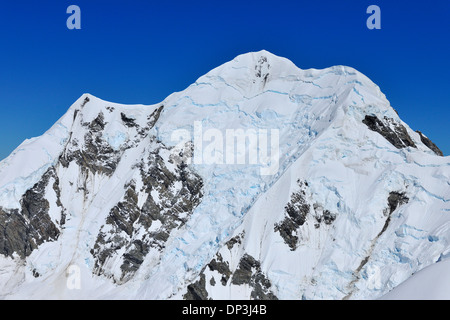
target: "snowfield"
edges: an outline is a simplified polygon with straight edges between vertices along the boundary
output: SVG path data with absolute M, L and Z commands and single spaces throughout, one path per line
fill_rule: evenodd
M 386 295 L 382 297 L 382 299 L 391 300 L 450 300 L 450 278 L 449 274 L 450 266 L 450 260 L 436 263 L 427 267 L 413 275 Z
M 263 51 L 241 55 L 204 75 L 183 91 L 174 93 L 156 105 L 119 105 L 85 94 L 73 104 L 62 118 L 42 136 L 24 142 L 7 158 L 0 163 L 0 258 L 0 297 L 6 299 L 307 299 L 449 298 L 447 259 L 450 255 L 450 158 L 440 156 L 430 148 L 430 142 L 402 121 L 378 86 L 355 69 L 346 66 L 301 70 L 288 60 Z M 206 160 L 217 141 L 201 135 L 202 150 L 193 140 L 180 145 L 173 133 L 183 129 L 195 138 L 195 123 L 226 137 L 226 130 L 273 130 L 278 134 L 277 169 L 273 174 L 263 175 L 260 170 L 266 163 L 229 164 Z M 193 161 L 199 156 L 204 158 L 201 163 Z M 251 148 L 244 149 L 249 160 Z M 226 149 L 214 148 L 218 155 Z M 258 151 L 264 147 L 259 139 Z

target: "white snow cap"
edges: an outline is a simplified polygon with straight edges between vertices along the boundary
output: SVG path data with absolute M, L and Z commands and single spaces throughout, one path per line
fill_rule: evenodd
M 49 201 L 49 216 L 57 225 L 61 234 L 56 240 L 43 243 L 27 257 L 25 266 L 16 267 L 17 261 L 0 255 L 0 268 L 7 270 L 0 278 L 15 275 L 4 288 L 0 286 L 0 298 L 116 298 L 175 299 L 183 297 L 189 284 L 203 282 L 209 297 L 216 299 L 251 299 L 256 285 L 271 285 L 256 294 L 270 293 L 281 299 L 366 299 L 379 298 L 421 269 L 449 256 L 450 248 L 450 157 L 439 157 L 421 142 L 420 136 L 401 120 L 377 85 L 352 67 L 336 66 L 324 69 L 300 69 L 290 61 L 263 50 L 241 55 L 207 73 L 183 91 L 171 94 L 160 103 L 148 106 L 115 104 L 84 93 L 56 124 L 40 137 L 25 141 L 7 158 L 0 163 L 0 208 L 19 209 L 21 196 L 41 179 L 46 170 L 54 166 L 54 176 L 42 196 Z M 162 190 L 176 194 L 183 188 L 182 178 L 166 186 L 147 186 L 157 180 L 142 175 L 164 169 L 175 177 L 181 170 L 173 160 L 172 147 L 180 147 L 173 134 L 183 129 L 195 149 L 202 142 L 202 157 L 215 145 L 216 162 L 190 163 L 188 169 L 202 180 L 201 197 L 189 214 L 185 212 L 177 221 L 185 223 L 164 234 L 161 246 L 147 246 L 129 281 L 121 279 L 127 247 L 147 241 L 154 232 L 166 227 L 163 220 L 156 219 L 148 229 L 137 220 L 130 224 L 132 233 L 112 227 L 110 213 L 127 202 L 127 194 L 132 193 L 133 216 L 147 212 L 143 207 L 149 197 L 156 205 L 171 207 Z M 277 171 L 263 176 L 260 170 L 266 163 L 250 163 L 251 142 L 241 152 L 246 159 L 244 164 L 226 162 L 226 138 L 231 129 L 259 133 L 256 151 L 260 151 L 276 137 L 277 147 L 266 154 L 277 154 Z M 249 255 L 255 261 L 249 283 L 233 282 L 232 276 Z M 67 271 L 72 265 L 80 268 L 81 290 L 69 290 L 66 285 Z M 407 137 L 409 146 L 396 147 L 384 132 L 396 132 Z M 228 278 L 206 266 L 215 258 L 229 268 Z M 104 275 L 99 275 L 94 247 L 108 250 L 108 257 L 101 262 Z M 83 167 L 86 161 L 94 161 L 99 168 L 105 168 L 113 160 L 117 160 L 105 172 Z M 292 223 L 288 204 L 302 211 L 303 216 Z M 98 239 L 113 231 L 110 243 L 98 243 Z M 57 224 L 62 208 L 66 216 L 64 225 Z M 96 151 L 83 158 L 80 152 Z M 114 236 L 123 239 L 123 243 L 114 243 Z M 97 158 L 98 149 L 107 150 Z M 98 148 L 86 148 L 94 142 Z M 231 247 L 229 239 L 238 239 Z M 404 200 L 393 204 L 396 197 Z

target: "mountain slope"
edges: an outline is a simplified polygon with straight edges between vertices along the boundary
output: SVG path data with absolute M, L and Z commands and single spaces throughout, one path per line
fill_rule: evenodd
M 376 85 L 356 70 L 342 66 L 319 70 L 301 70 L 286 59 L 262 51 L 242 55 L 204 75 L 184 91 L 172 94 L 159 104 L 151 106 L 126 106 L 103 101 L 90 95 L 83 95 L 53 127 L 42 136 L 25 142 L 0 164 L 0 296 L 6 298 L 57 298 L 230 299 L 343 299 L 378 298 L 424 267 L 449 256 L 450 162 L 422 133 L 413 131 L 403 122 Z M 70 284 L 74 277 L 80 280 L 75 289 Z
M 382 299 L 389 300 L 450 300 L 450 291 L 449 265 L 450 261 L 447 260 L 442 262 L 436 263 L 421 270 L 416 274 L 413 275 L 386 295 L 382 297 Z

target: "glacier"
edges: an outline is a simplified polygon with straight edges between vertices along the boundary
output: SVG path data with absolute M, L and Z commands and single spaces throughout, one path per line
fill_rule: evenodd
M 355 69 L 346 66 L 301 70 L 290 61 L 263 50 L 241 55 L 209 72 L 183 91 L 174 93 L 156 105 L 125 105 L 108 102 L 86 93 L 79 98 L 56 124 L 41 136 L 24 142 L 7 158 L 0 163 L 0 230 L 4 230 L 0 245 L 0 298 L 9 299 L 316 299 L 380 299 L 422 269 L 448 258 L 450 250 L 450 159 L 439 155 L 423 142 L 422 134 L 414 131 L 402 121 L 378 86 Z M 180 128 L 194 135 L 195 123 L 219 131 L 243 129 L 277 130 L 279 136 L 278 171 L 270 175 L 261 175 L 261 164 L 197 164 L 186 161 L 192 154 L 194 140 L 182 147 L 172 136 Z M 74 289 L 67 285 L 73 265 L 79 269 L 80 288 Z M 46 218 L 42 224 L 32 219 L 41 216 Z M 15 232 L 11 226 L 20 226 L 20 232 Z

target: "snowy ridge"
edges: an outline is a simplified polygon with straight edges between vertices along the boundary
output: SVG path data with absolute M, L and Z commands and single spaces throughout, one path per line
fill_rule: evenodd
M 201 77 L 184 91 L 172 94 L 159 104 L 127 106 L 108 102 L 84 94 L 46 134 L 23 144 L 0 164 L 0 227 L 9 228 L 12 210 L 34 213 L 26 203 L 39 203 L 37 215 L 47 215 L 55 232 L 25 252 L 13 252 L 16 244 L 0 244 L 0 279 L 6 275 L 12 280 L 0 283 L 0 298 L 45 298 L 236 299 L 367 299 L 380 297 L 421 269 L 449 256 L 450 162 L 449 157 L 440 157 L 423 142 L 420 135 L 403 122 L 378 87 L 365 76 L 350 67 L 338 66 L 320 70 L 300 70 L 289 60 L 262 51 L 239 56 Z M 279 131 L 279 167 L 273 175 L 260 175 L 261 164 L 190 163 L 177 161 L 177 142 L 172 134 L 181 129 L 194 133 L 199 123 L 204 133 L 210 128 L 225 136 L 228 129 L 274 129 Z M 67 285 L 72 266 L 79 269 L 81 289 L 71 290 Z M 179 151 L 184 158 L 191 153 L 191 145 L 187 144 Z M 34 193 L 22 197 L 32 187 Z M 36 228 L 25 224 L 27 231 Z

